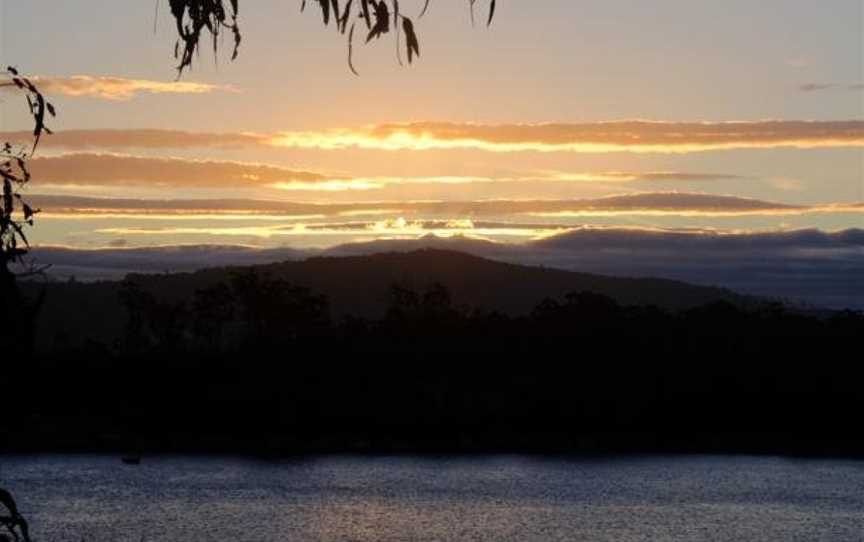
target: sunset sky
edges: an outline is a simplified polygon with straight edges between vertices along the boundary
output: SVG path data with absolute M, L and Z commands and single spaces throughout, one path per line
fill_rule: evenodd
M 156 17 L 155 1 L 56 0 L 0 1 L 0 61 L 35 76 L 60 112 L 32 164 L 34 179 L 29 191 L 44 212 L 31 236 L 37 244 L 86 248 L 192 244 L 315 247 L 386 237 L 460 234 L 501 241 L 525 242 L 588 226 L 731 232 L 814 228 L 830 231 L 864 227 L 864 17 L 861 0 L 810 1 L 574 0 L 502 1 L 494 26 L 471 25 L 465 1 L 437 0 L 417 26 L 422 52 L 413 66 L 399 67 L 392 38 L 356 50 L 357 78 L 347 68 L 345 40 L 332 28 L 324 29 L 314 7 L 300 15 L 298 1 L 247 0 L 241 4 L 242 46 L 238 60 L 229 63 L 230 43 L 226 40 L 217 66 L 208 50 L 176 83 L 173 26 L 164 0 Z M 7 140 L 28 127 L 23 102 L 8 91 L 0 97 L 0 129 Z M 405 0 L 404 13 L 419 13 L 422 2 Z

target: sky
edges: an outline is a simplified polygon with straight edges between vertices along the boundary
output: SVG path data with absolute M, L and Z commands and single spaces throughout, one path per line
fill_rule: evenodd
M 293 0 L 242 0 L 240 23 L 244 39 L 237 60 L 231 63 L 229 40 L 216 59 L 207 49 L 178 81 L 173 54 L 175 36 L 166 1 L 56 0 L 0 0 L 0 61 L 37 79 L 60 113 L 31 163 L 34 177 L 28 192 L 43 211 L 30 237 L 38 245 L 87 249 L 193 244 L 307 248 L 398 237 L 467 236 L 509 243 L 528 243 L 587 227 L 739 235 L 813 228 L 827 233 L 864 227 L 864 6 L 860 0 L 723 0 L 588 0 L 500 1 L 494 25 L 471 24 L 467 2 L 436 0 L 425 17 L 415 20 L 422 55 L 413 65 L 399 66 L 393 38 L 354 48 L 355 77 L 348 68 L 346 38 L 323 26 L 314 5 L 303 14 Z M 19 95 L 0 93 L 0 139 L 16 139 L 29 126 Z M 418 14 L 423 2 L 402 0 L 403 13 Z

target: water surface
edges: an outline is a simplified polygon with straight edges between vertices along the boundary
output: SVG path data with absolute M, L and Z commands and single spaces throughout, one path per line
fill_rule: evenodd
M 864 462 L 709 456 L 623 458 L 606 460 L 509 457 L 462 458 L 328 457 L 299 461 L 268 462 L 233 458 L 147 457 L 139 467 L 123 465 L 117 457 L 97 456 L 0 457 L 0 482 L 16 494 L 38 540 L 86 542 L 197 541 L 500 541 L 754 541 L 859 542 L 864 540 Z

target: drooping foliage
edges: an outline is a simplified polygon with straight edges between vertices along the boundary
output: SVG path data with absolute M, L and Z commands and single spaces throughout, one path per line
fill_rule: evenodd
M 24 95 L 33 124 L 33 146 L 17 146 L 5 141 L 0 146 L 0 178 L 2 182 L 2 192 L 0 196 L 0 361 L 7 361 L 6 365 L 0 362 L 0 370 L 9 382 L 14 382 L 19 365 L 11 363 L 32 357 L 33 307 L 23 301 L 18 291 L 15 278 L 9 266 L 20 261 L 28 252 L 29 244 L 24 228 L 33 225 L 38 209 L 34 209 L 25 200 L 22 192 L 31 178 L 26 162 L 34 153 L 42 136 L 52 132 L 46 125 L 46 116 L 55 117 L 56 110 L 30 79 L 21 75 L 17 69 L 9 66 L 0 76 L 0 86 L 14 88 Z M 5 515 L 0 514 L 0 540 L 12 540 L 16 542 L 30 542 L 29 524 L 20 513 L 14 498 L 7 490 L 0 488 L 0 512 L 5 508 Z
M 2 178 L 2 204 L 0 204 L 0 274 L 10 274 L 9 265 L 20 261 L 28 252 L 29 244 L 24 227 L 33 225 L 35 216 L 39 211 L 28 204 L 23 195 L 23 190 L 31 178 L 26 162 L 34 153 L 42 136 L 51 132 L 46 123 L 46 117 L 53 117 L 56 113 L 54 106 L 48 101 L 31 80 L 23 76 L 14 67 L 8 67 L 4 73 L 6 81 L 0 81 L 0 85 L 18 89 L 25 97 L 29 112 L 33 120 L 33 147 L 21 147 L 5 141 L 0 148 L 0 178 Z
M 221 0 L 169 0 L 171 12 L 176 24 L 178 38 L 175 44 L 174 55 L 180 62 L 177 69 L 180 73 L 192 65 L 193 59 L 200 46 L 202 34 L 206 29 L 212 39 L 213 54 L 218 54 L 219 39 L 222 32 L 226 29 L 232 33 L 234 41 L 232 60 L 238 56 L 241 37 L 237 20 L 239 9 L 239 0 L 232 0 L 228 2 Z
M 354 45 L 358 32 L 365 32 L 364 43 L 369 43 L 386 35 L 395 34 L 397 57 L 401 65 L 403 47 L 410 65 L 420 54 L 420 46 L 413 19 L 405 15 L 398 0 L 313 0 L 301 0 L 301 11 L 305 11 L 308 3 L 316 4 L 320 10 L 324 27 L 333 22 L 338 33 L 346 38 L 348 53 L 348 65 L 353 73 L 357 73 L 353 63 Z M 180 76 L 186 68 L 190 68 L 202 42 L 202 37 L 207 35 L 212 43 L 213 53 L 217 56 L 221 34 L 227 30 L 233 37 L 232 61 L 237 58 L 242 38 L 238 22 L 239 12 L 239 0 L 169 0 L 172 16 L 176 25 L 178 37 L 174 53 L 179 62 L 177 68 Z M 485 24 L 491 25 L 496 11 L 496 0 L 485 0 L 489 6 Z M 467 0 L 473 22 L 478 0 Z M 425 0 L 418 17 L 422 17 L 428 11 L 431 0 Z
M 29 529 L 29 524 L 20 513 L 16 502 L 12 495 L 6 490 L 0 488 L 0 504 L 6 510 L 6 515 L 0 515 L 0 526 L 12 537 L 10 538 L 4 534 L 0 534 L 0 539 L 7 540 L 13 540 L 16 542 L 30 542 Z

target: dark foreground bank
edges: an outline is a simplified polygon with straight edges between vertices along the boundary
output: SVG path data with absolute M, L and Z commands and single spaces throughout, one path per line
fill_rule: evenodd
M 851 311 L 816 317 L 775 304 L 747 306 L 721 301 L 682 310 L 669 310 L 650 305 L 623 305 L 604 295 L 579 291 L 554 299 L 538 299 L 533 310 L 520 317 L 462 306 L 442 284 L 419 288 L 391 286 L 383 318 L 331 317 L 327 297 L 265 274 L 249 271 L 201 288 L 185 299 L 167 298 L 133 280 L 119 286 L 123 338 L 109 343 L 62 336 L 28 358 L 3 356 L 4 403 L 12 406 L 0 420 L 0 437 L 7 452 L 73 450 L 122 452 L 225 451 L 274 456 L 334 452 L 488 452 L 585 453 L 665 451 L 777 453 L 811 455 L 864 455 L 859 415 L 864 409 L 864 359 L 861 355 L 864 315 Z M 67 318 L 86 320 L 91 316 L 70 306 Z

